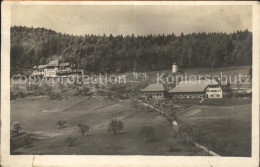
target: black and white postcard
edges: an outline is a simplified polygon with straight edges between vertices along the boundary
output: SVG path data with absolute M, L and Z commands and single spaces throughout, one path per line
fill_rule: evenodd
M 73 2 L 2 2 L 1 79 L 1 162 L 3 166 L 143 166 L 259 166 L 259 160 L 259 8 L 259 3 L 254 2 L 120 2 Z

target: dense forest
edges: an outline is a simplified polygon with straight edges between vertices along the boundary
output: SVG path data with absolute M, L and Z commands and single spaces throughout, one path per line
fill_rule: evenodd
M 199 33 L 182 34 L 178 36 L 171 34 L 166 35 L 162 34 L 142 36 L 130 35 L 125 36 L 121 35 L 114 36 L 110 34 L 101 36 L 92 34 L 83 36 L 71 35 L 59 33 L 45 28 L 31 28 L 19 26 L 11 27 L 11 74 L 21 69 L 31 69 L 35 65 L 45 64 L 53 59 L 58 58 L 62 61 L 68 61 L 75 64 L 77 68 L 81 68 L 89 72 L 106 72 L 149 71 L 170 69 L 173 62 L 176 62 L 179 66 L 184 68 L 193 67 L 203 67 L 214 68 L 233 65 L 252 65 L 252 33 L 247 30 L 234 32 L 229 34 L 220 32 L 208 33 L 203 32 Z

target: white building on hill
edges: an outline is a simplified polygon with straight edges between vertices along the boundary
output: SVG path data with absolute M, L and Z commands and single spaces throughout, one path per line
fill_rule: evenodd
M 221 88 L 218 82 L 214 80 L 192 80 L 188 81 L 184 81 L 180 82 L 177 86 L 168 92 L 169 96 L 170 96 L 173 98 L 221 98 L 223 97 L 223 93 Z
M 59 60 L 53 60 L 48 63 L 49 64 L 44 65 L 34 66 L 32 75 L 37 76 L 50 77 L 54 77 L 65 76 L 73 74 L 83 74 L 83 70 L 73 70 L 73 65 L 69 65 L 71 64 L 67 62 L 63 63 L 59 63 Z

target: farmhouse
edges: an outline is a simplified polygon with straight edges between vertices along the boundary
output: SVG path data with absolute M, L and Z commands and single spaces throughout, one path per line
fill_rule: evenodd
M 163 99 L 165 96 L 165 89 L 163 85 L 164 84 L 151 84 L 149 85 L 143 89 L 141 90 L 142 94 L 142 97 L 145 98 L 161 99 Z
M 49 64 L 44 65 L 34 66 L 33 69 L 34 70 L 32 74 L 32 75 L 37 76 L 50 77 L 54 77 L 65 76 L 73 74 L 83 74 L 83 71 L 81 70 L 72 69 L 73 67 L 74 66 L 67 62 L 63 63 L 60 63 L 59 60 L 53 60 L 48 63 Z
M 222 90 L 220 86 L 217 81 L 213 80 L 186 80 L 188 81 L 183 81 L 181 82 L 174 88 L 168 92 L 169 96 L 173 98 L 222 98 Z

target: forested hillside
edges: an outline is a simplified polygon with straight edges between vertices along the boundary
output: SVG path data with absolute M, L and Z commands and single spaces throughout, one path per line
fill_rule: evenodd
M 194 33 L 177 36 L 173 34 L 167 35 L 156 35 L 138 36 L 132 35 L 124 36 L 120 35 L 116 36 L 110 35 L 105 35 L 101 36 L 93 35 L 78 36 L 59 33 L 45 28 L 32 28 L 17 26 L 11 28 L 11 73 L 15 73 L 18 70 L 27 68 L 30 69 L 35 65 L 44 64 L 56 57 L 60 57 L 62 61 L 69 61 L 75 63 L 77 68 L 81 68 L 87 71 L 102 72 L 108 72 L 144 71 L 146 70 L 150 71 L 157 70 L 170 69 L 172 62 L 178 63 L 180 67 L 205 67 L 214 68 L 232 65 L 252 65 L 252 33 L 248 31 L 238 31 L 230 34 L 222 33 Z

